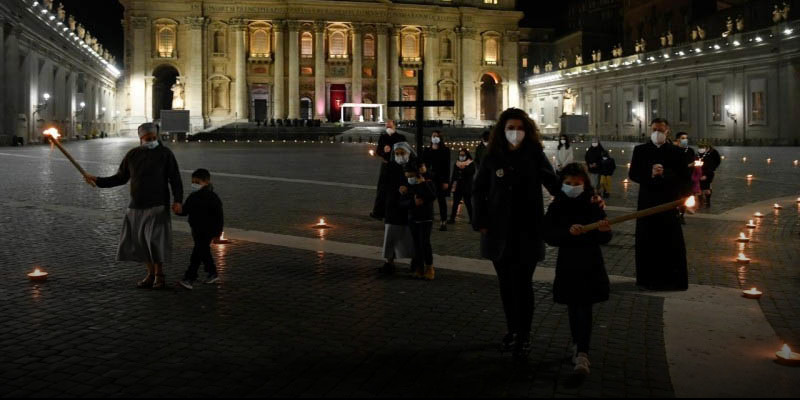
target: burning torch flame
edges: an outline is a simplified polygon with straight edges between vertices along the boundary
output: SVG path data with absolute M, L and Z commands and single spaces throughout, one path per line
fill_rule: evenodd
M 696 201 L 694 196 L 691 196 L 686 200 L 685 205 L 686 207 L 691 208 L 695 207 L 696 205 Z
M 43 132 L 43 135 L 48 136 L 49 136 L 53 139 L 59 139 L 61 136 L 57 129 L 55 128 L 49 128 Z

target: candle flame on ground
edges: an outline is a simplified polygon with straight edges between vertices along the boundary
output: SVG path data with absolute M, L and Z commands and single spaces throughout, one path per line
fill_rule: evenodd
M 369 152 L 368 152 L 370 156 L 374 156 L 375 155 L 375 151 L 373 150 L 369 150 Z
M 773 206 L 774 209 L 782 209 L 782 206 L 777 203 L 776 202 Z
M 753 179 L 753 175 L 751 174 L 749 174 L 745 177 L 749 180 Z
M 784 344 L 780 352 L 779 353 L 781 357 L 788 359 L 792 358 L 792 351 L 788 344 Z
M 748 261 L 749 259 L 741 252 L 740 252 L 737 258 L 737 260 L 744 261 Z
M 224 236 L 224 232 L 222 232 L 219 238 L 220 241 L 226 240 Z

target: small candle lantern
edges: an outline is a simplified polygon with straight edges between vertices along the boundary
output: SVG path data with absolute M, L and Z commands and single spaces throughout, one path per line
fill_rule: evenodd
M 630 161 L 628 164 L 627 162 L 627 168 L 630 169 L 631 165 Z
M 687 208 L 693 208 L 697 205 L 696 204 L 695 196 L 692 196 L 688 197 L 684 204 Z
M 330 227 L 326 222 L 324 218 L 320 218 L 318 223 L 314 226 L 317 229 L 329 229 Z
M 750 259 L 746 257 L 741 251 L 736 259 L 736 262 L 742 264 L 748 264 L 750 263 Z
M 621 182 L 626 185 L 629 184 L 629 179 L 626 178 Z
M 33 272 L 28 274 L 27 275 L 32 282 L 42 282 L 46 280 L 47 280 L 49 274 L 47 272 L 41 271 L 39 267 L 35 268 Z
M 783 208 L 780 204 L 776 203 L 773 206 L 773 207 L 775 210 L 779 210 Z
M 217 244 L 226 244 L 230 243 L 230 240 L 226 238 L 225 239 L 224 232 L 222 232 L 220 236 L 214 240 L 214 243 Z
M 743 157 L 742 160 L 742 162 L 746 162 L 747 161 L 747 157 Z
M 766 159 L 767 164 L 771 164 L 772 163 L 772 159 L 771 158 L 767 158 L 767 161 Z
M 755 223 L 754 225 L 754 220 L 750 219 L 747 225 L 745 226 L 748 228 L 753 229 L 757 227 Z
M 737 237 L 737 242 L 744 243 L 746 243 L 750 241 L 750 237 L 749 239 L 743 232 L 740 232 L 740 234 L 738 238 Z
M 780 364 L 791 366 L 800 366 L 800 354 L 793 352 L 790 347 L 785 343 L 780 351 L 776 352 L 776 361 Z
M 764 293 L 756 289 L 758 288 L 753 287 L 752 289 L 746 290 L 743 291 L 743 297 L 751 299 L 759 299 L 762 295 Z
M 371 148 L 368 152 L 370 156 L 374 156 L 375 155 L 375 151 L 372 149 Z
M 697 167 L 702 167 L 704 164 L 704 162 L 700 160 L 696 160 L 694 163 L 694 166 Z
M 763 218 L 764 216 L 763 214 L 757 211 L 754 215 L 754 217 L 759 218 Z
M 754 176 L 752 174 L 748 174 L 746 177 L 746 178 L 748 181 L 752 180 Z
M 725 156 L 721 156 L 721 160 L 725 160 L 727 158 Z
M 794 166 L 796 166 L 800 165 L 800 160 L 794 160 L 793 162 Z

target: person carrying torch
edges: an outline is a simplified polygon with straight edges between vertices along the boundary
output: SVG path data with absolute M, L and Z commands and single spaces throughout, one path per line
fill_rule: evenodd
M 177 161 L 171 150 L 162 145 L 157 138 L 157 126 L 151 123 L 146 123 L 139 126 L 138 133 L 141 145 L 129 151 L 122 161 L 115 175 L 107 177 L 98 177 L 88 174 L 83 175 L 88 184 L 102 188 L 109 188 L 123 185 L 130 181 L 130 191 L 131 199 L 124 218 L 117 256 L 117 261 L 130 261 L 146 263 L 148 275 L 136 286 L 143 288 L 162 289 L 166 287 L 164 275 L 164 264 L 171 261 L 172 249 L 170 203 L 170 188 L 172 192 L 171 210 L 176 213 L 182 212 L 183 186 Z
M 677 204 L 667 211 L 636 219 L 635 248 L 636 278 L 637 286 L 647 290 L 688 290 L 688 274 L 685 242 L 679 217 Z M 634 148 L 629 174 L 629 178 L 640 185 L 638 201 L 638 211 L 675 202 L 680 202 L 684 198 L 685 190 L 691 178 L 691 172 L 682 149 L 666 140 L 670 129 L 668 120 L 657 118 L 651 123 L 652 133 L 649 141 Z

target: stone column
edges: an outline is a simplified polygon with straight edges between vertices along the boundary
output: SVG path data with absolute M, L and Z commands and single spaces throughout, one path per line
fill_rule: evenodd
M 39 114 L 33 114 L 39 101 L 39 65 L 38 57 L 34 48 L 30 48 L 24 64 L 25 74 L 23 85 L 27 85 L 26 89 L 23 95 L 24 102 L 22 106 L 28 121 L 27 131 L 25 137 L 26 143 L 37 140 L 36 129 L 37 124 L 36 120 L 39 118 Z
M 6 93 L 6 80 L 5 71 L 6 67 L 5 38 L 5 19 L 0 15 L 0 132 L 6 133 L 6 118 L 7 112 L 5 103 Z
M 275 34 L 274 41 L 274 67 L 273 102 L 274 118 L 283 120 L 286 116 L 285 107 L 285 86 L 284 45 L 285 25 L 285 21 L 276 21 L 273 26 Z
M 240 19 L 233 19 L 231 22 L 231 27 L 234 32 L 235 48 L 234 56 L 235 58 L 234 96 L 235 100 L 235 118 L 238 120 L 247 120 L 249 112 L 247 86 L 247 72 L 246 31 L 246 25 L 244 20 Z
M 521 96 L 519 88 L 519 61 L 518 57 L 519 49 L 519 31 L 507 31 L 505 38 L 504 65 L 507 71 L 508 95 L 508 107 L 520 107 Z
M 362 61 L 363 57 L 362 53 L 363 41 L 362 42 L 363 25 L 354 23 L 352 33 L 353 44 L 352 61 L 352 86 L 351 103 L 362 103 L 362 82 L 363 72 Z M 359 117 L 363 114 L 360 107 L 355 107 L 352 109 L 351 118 L 352 121 L 359 121 Z
M 461 43 L 460 48 L 461 52 L 459 61 L 460 75 L 460 81 L 462 89 L 462 118 L 466 124 L 475 124 L 479 123 L 479 116 L 477 110 L 477 101 L 480 89 L 477 84 L 476 71 L 477 67 L 476 64 L 480 58 L 475 52 L 476 48 L 480 48 L 476 42 L 476 29 L 463 26 L 458 29 L 458 33 Z
M 185 21 L 188 31 L 188 53 L 189 61 L 186 68 L 185 93 L 185 99 L 186 109 L 190 110 L 190 123 L 192 132 L 202 130 L 204 126 L 203 91 L 204 86 L 202 69 L 204 64 L 204 58 L 203 37 L 205 33 L 205 17 L 186 17 Z
M 326 119 L 326 101 L 325 74 L 326 70 L 324 46 L 326 26 L 326 22 L 317 21 L 314 25 L 314 34 L 315 46 L 314 50 L 315 62 L 315 66 L 314 70 L 315 76 L 315 81 L 314 118 L 325 121 Z
M 299 50 L 298 46 L 299 42 L 299 30 L 301 25 L 299 21 L 289 21 L 287 25 L 289 29 L 289 49 L 288 92 L 288 119 L 294 119 L 299 118 Z
M 427 27 L 423 32 L 424 57 L 423 60 L 424 82 L 425 100 L 438 100 L 438 91 L 436 86 L 437 76 L 437 70 L 436 65 L 438 62 L 438 32 L 436 27 Z M 430 107 L 424 108 L 424 119 L 429 120 L 436 119 L 436 108 Z
M 394 26 L 391 30 L 389 59 L 391 76 L 391 83 L 389 97 L 389 101 L 398 101 L 402 100 L 400 97 L 400 77 L 399 54 L 399 37 L 401 26 Z M 394 107 L 389 108 L 389 118 L 395 120 L 400 119 L 400 108 Z
M 69 127 L 68 136 L 73 136 L 77 133 L 75 131 L 76 109 L 76 83 L 77 73 L 73 72 L 67 72 L 66 85 L 65 93 L 67 97 L 66 102 L 67 106 L 66 107 L 67 119 L 69 122 Z
M 377 57 L 377 103 L 381 104 L 385 107 L 387 106 L 388 98 L 388 75 L 387 70 L 388 64 L 387 62 L 388 26 L 384 24 L 379 24 L 377 27 L 378 42 Z
M 151 108 L 147 105 L 152 101 L 152 97 L 147 97 L 145 79 L 150 75 L 146 68 L 146 63 L 151 51 L 151 45 L 147 40 L 149 25 L 149 19 L 146 17 L 137 17 L 135 16 L 130 18 L 133 32 L 130 80 L 130 112 L 128 130 L 136 130 L 140 124 L 151 120 L 148 116 L 151 112 Z
M 154 115 L 152 114 L 153 106 L 152 99 L 153 101 L 153 86 L 155 78 L 150 76 L 144 78 L 145 84 L 145 117 L 146 121 L 153 121 Z M 89 99 L 86 96 L 86 90 L 84 93 L 84 101 L 86 104 L 86 106 L 82 112 L 81 120 L 86 121 L 88 116 L 90 105 Z
M 21 27 L 18 25 L 12 25 L 7 31 L 7 35 L 4 43 L 5 47 L 4 52 L 0 51 L 0 62 L 3 63 L 5 70 L 4 88 L 5 92 L 0 94 L 3 98 L 11 100 L 5 100 L 4 109 L 0 109 L 0 112 L 6 115 L 5 125 L 0 126 L 7 134 L 16 135 L 19 129 L 19 122 L 18 115 L 20 112 L 18 101 L 21 88 L 22 79 L 20 75 L 18 37 L 21 32 Z

